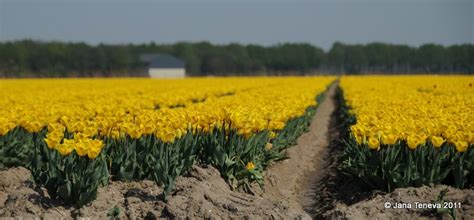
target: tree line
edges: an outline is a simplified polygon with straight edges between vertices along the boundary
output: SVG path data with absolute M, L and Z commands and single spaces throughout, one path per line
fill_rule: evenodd
M 474 44 L 469 44 L 446 46 L 431 44 L 426 44 L 419 47 L 381 43 L 355 44 L 334 43 L 330 50 L 326 52 L 322 49 L 306 43 L 286 43 L 266 47 L 257 45 L 243 45 L 234 43 L 225 45 L 216 45 L 206 42 L 191 43 L 183 42 L 172 44 L 128 44 L 114 45 L 108 44 L 90 45 L 83 43 L 46 42 L 27 40 L 8 42 L 0 42 L 0 76 L 9 77 L 64 77 L 77 76 L 81 77 L 100 76 L 146 76 L 147 64 L 142 62 L 139 57 L 143 54 L 161 53 L 170 54 L 182 59 L 186 62 L 187 73 L 192 76 L 215 75 L 270 75 L 293 74 L 297 75 L 310 74 L 317 72 L 326 73 L 350 73 L 354 74 L 371 73 L 474 73 Z

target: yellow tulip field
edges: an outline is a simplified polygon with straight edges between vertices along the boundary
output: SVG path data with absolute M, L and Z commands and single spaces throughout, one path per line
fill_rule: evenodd
M 462 188 L 473 184 L 474 168 L 474 77 L 466 76 L 348 76 L 341 79 L 340 85 L 347 108 L 346 115 L 349 139 L 346 144 L 345 153 L 345 164 L 347 172 L 358 177 L 370 186 L 384 188 L 390 190 L 397 187 L 419 185 L 433 183 L 449 183 L 454 176 L 454 185 Z
M 78 206 L 85 205 L 96 198 L 97 189 L 113 181 L 151 180 L 163 187 L 163 199 L 172 191 L 176 178 L 187 173 L 193 164 L 210 165 L 216 168 L 233 189 L 240 187 L 247 191 L 251 183 L 264 184 L 263 172 L 272 162 L 286 158 L 285 149 L 295 144 L 298 137 L 306 131 L 318 106 L 325 97 L 325 92 L 332 83 L 339 82 L 335 99 L 341 104 L 337 109 L 340 132 L 340 174 L 347 176 L 353 184 L 360 184 L 368 189 L 378 189 L 390 192 L 399 187 L 445 184 L 461 188 L 474 187 L 474 77 L 457 75 L 441 76 L 430 75 L 396 76 L 371 75 L 367 76 L 266 77 L 195 78 L 159 80 L 132 78 L 94 79 L 0 79 L 0 169 L 23 165 L 31 171 L 35 183 L 46 188 L 50 196 Z
M 165 196 L 172 188 L 176 177 L 184 173 L 194 163 L 210 164 L 218 168 L 222 175 L 235 187 L 255 181 L 261 183 L 263 170 L 270 161 L 283 157 L 282 150 L 294 143 L 296 139 L 306 128 L 323 93 L 335 77 L 262 77 L 258 78 L 195 78 L 179 80 L 121 79 L 74 79 L 0 80 L 0 137 L 1 155 L 0 168 L 21 165 L 29 168 L 36 182 L 45 186 L 53 197 L 58 197 L 81 206 L 94 199 L 98 187 L 106 184 L 110 179 L 125 180 L 150 179 L 165 187 Z

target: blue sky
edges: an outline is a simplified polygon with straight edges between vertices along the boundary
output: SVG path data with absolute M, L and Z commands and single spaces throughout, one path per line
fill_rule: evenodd
M 102 43 L 145 43 L 153 41 L 157 43 L 171 43 L 181 41 L 207 41 L 220 44 L 235 42 L 248 44 L 252 43 L 269 45 L 286 42 L 306 42 L 327 49 L 336 41 L 351 43 L 383 42 L 418 46 L 424 43 L 436 43 L 447 45 L 466 43 L 474 43 L 474 0 L 317 0 L 313 1 L 305 0 L 197 0 L 149 1 L 137 0 L 133 1 L 91 0 L 0 0 L 0 41 L 23 39 L 74 41 L 82 41 L 93 44 Z

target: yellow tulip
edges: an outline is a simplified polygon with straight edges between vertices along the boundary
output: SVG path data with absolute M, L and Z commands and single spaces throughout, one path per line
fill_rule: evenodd
M 88 149 L 87 154 L 90 159 L 95 159 L 100 153 L 103 147 L 103 142 L 100 140 L 92 140 L 88 142 L 90 143 L 90 145 Z
M 80 139 L 82 140 L 73 140 L 75 141 L 75 145 L 74 145 L 76 153 L 80 156 L 84 156 L 87 155 L 88 149 L 88 142 L 90 141 Z
M 369 137 L 368 144 L 369 148 L 372 149 L 378 149 L 376 150 L 380 149 L 380 143 L 378 139 L 374 137 Z
M 420 142 L 419 138 L 415 136 L 408 136 L 407 139 L 407 143 L 409 148 L 412 149 L 416 149 Z
M 445 141 L 442 137 L 438 136 L 432 136 L 430 140 L 433 145 L 433 146 L 438 148 L 442 146 L 442 145 Z
M 454 143 L 457 151 L 459 152 L 463 152 L 467 151 L 468 147 L 468 143 L 465 141 L 457 141 Z
M 48 148 L 53 149 L 60 144 L 60 139 L 46 138 L 44 138 L 44 142 L 47 144 Z
M 398 139 L 396 135 L 392 134 L 387 134 L 389 135 L 382 135 L 382 143 L 386 145 L 394 145 L 396 143 L 397 139 Z
M 254 170 L 256 166 L 253 162 L 248 162 L 246 165 L 246 169 L 249 171 Z
M 27 122 L 26 126 L 25 124 L 25 128 L 28 132 L 32 133 L 34 132 L 38 132 L 42 129 L 43 125 L 44 124 L 42 124 L 38 121 L 30 121 L 32 122 Z
M 70 154 L 74 149 L 75 142 L 72 140 L 65 139 L 63 144 L 58 145 L 55 149 L 63 156 L 66 156 Z

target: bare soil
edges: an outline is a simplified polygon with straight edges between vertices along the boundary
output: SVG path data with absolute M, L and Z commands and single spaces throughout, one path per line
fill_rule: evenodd
M 118 208 L 120 218 L 127 219 L 137 219 L 147 218 L 151 219 L 168 218 L 253 218 L 264 216 L 279 218 L 297 217 L 301 214 L 278 202 L 268 201 L 261 197 L 232 191 L 215 168 L 194 166 L 191 173 L 187 176 L 178 178 L 174 192 L 165 203 L 160 197 L 161 188 L 151 181 L 129 182 L 113 182 L 109 185 L 99 189 L 98 198 L 90 204 L 78 209 L 73 207 L 67 206 L 49 198 L 45 189 L 36 187 L 30 180 L 30 172 L 23 168 L 14 168 L 0 172 L 0 179 L 6 179 L 12 177 L 9 181 L 1 182 L 0 205 L 0 217 L 44 218 L 49 219 L 55 218 L 70 219 L 81 217 L 106 218 L 114 208 Z
M 312 186 L 320 179 L 321 175 L 324 171 L 323 167 L 328 154 L 330 139 L 329 130 L 332 119 L 333 113 L 336 107 L 334 98 L 337 84 L 333 84 L 328 90 L 326 94 L 323 102 L 319 104 L 318 108 L 309 128 L 309 132 L 305 133 L 298 138 L 296 145 L 286 150 L 286 152 L 290 159 L 277 163 L 272 165 L 265 174 L 266 178 L 264 198 L 270 200 L 280 200 L 291 209 L 303 214 L 302 217 L 311 218 L 311 215 L 305 211 L 313 209 L 314 197 L 314 191 Z
M 387 195 L 375 192 L 364 192 L 351 186 L 336 176 L 337 156 L 340 150 L 336 104 L 334 98 L 336 84 L 328 90 L 325 99 L 319 106 L 307 133 L 298 138 L 297 144 L 286 151 L 290 159 L 273 163 L 265 173 L 265 184 L 263 188 L 254 185 L 252 194 L 230 190 L 229 186 L 220 176 L 219 171 L 212 167 L 194 166 L 187 176 L 178 177 L 174 190 L 165 203 L 159 196 L 163 189 L 151 181 L 129 182 L 114 181 L 107 186 L 99 188 L 97 200 L 81 208 L 70 207 L 57 200 L 50 199 L 46 190 L 33 184 L 30 172 L 24 168 L 12 168 L 0 172 L 0 218 L 19 218 L 72 219 L 80 217 L 105 218 L 114 210 L 118 211 L 118 216 L 122 219 L 155 219 L 182 218 L 199 219 L 203 218 L 220 219 L 309 219 L 313 218 L 360 219 L 375 218 L 382 219 L 395 217 L 399 219 L 414 218 L 437 218 L 433 210 L 395 209 L 384 209 L 383 202 L 399 202 L 428 201 L 435 200 L 441 189 L 448 188 L 447 200 L 461 202 L 463 208 L 456 210 L 457 216 L 466 219 L 474 219 L 474 190 L 461 190 L 443 186 L 399 189 Z
M 395 190 L 391 193 L 383 195 L 376 195 L 369 199 L 361 201 L 349 206 L 339 202 L 334 209 L 324 214 L 324 217 L 330 219 L 419 219 L 452 219 L 448 213 L 443 213 L 437 214 L 437 208 L 417 207 L 415 202 L 429 204 L 427 203 L 440 204 L 442 208 L 445 205 L 449 206 L 449 202 L 455 202 L 460 204 L 460 207 L 454 208 L 456 219 L 474 219 L 474 189 L 468 189 L 462 190 L 443 185 L 425 186 L 417 188 L 410 187 L 406 188 L 400 188 Z M 437 201 L 437 197 L 444 188 L 448 190 L 443 202 Z M 403 208 L 394 208 L 396 204 L 401 204 Z M 390 208 L 385 208 L 385 203 L 390 203 Z M 407 207 L 410 203 L 411 208 Z

